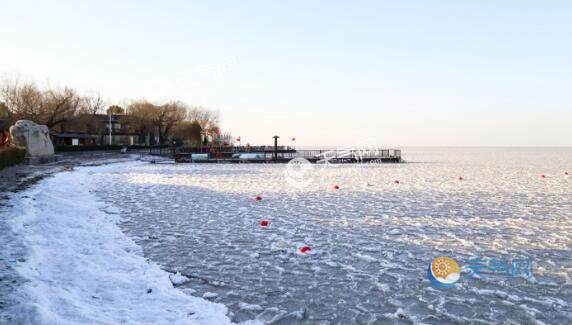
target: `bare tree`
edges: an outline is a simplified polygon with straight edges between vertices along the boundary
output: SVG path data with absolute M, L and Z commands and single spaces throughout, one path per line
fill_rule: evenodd
M 160 111 L 160 120 L 159 124 L 161 127 L 161 137 L 165 139 L 170 135 L 171 131 L 176 124 L 183 121 L 187 113 L 187 105 L 181 102 L 177 101 L 173 101 L 159 107 Z
M 203 107 L 196 106 L 190 107 L 187 111 L 187 118 L 189 121 L 198 123 L 203 131 L 210 135 L 216 135 L 219 131 L 219 120 L 220 120 L 218 111 L 214 111 Z
M 185 143 L 196 146 L 200 145 L 201 139 L 201 133 L 202 129 L 198 123 L 186 120 L 178 123 L 174 126 L 172 132 L 172 136 L 177 139 L 183 140 Z
M 161 141 L 168 139 L 173 128 L 176 124 L 184 120 L 186 113 L 186 107 L 185 103 L 173 101 L 163 105 L 156 105 L 144 100 L 131 102 L 128 107 L 127 112 L 132 117 L 132 121 L 136 124 L 136 128 L 141 132 L 153 132 L 155 128 L 158 128 L 160 135 Z
M 125 114 L 125 110 L 123 107 L 116 105 L 110 105 L 107 110 L 107 114 L 119 115 L 124 114 Z
M 73 117 L 77 112 L 82 102 L 82 98 L 71 88 L 66 87 L 60 90 L 49 90 L 44 93 L 44 101 L 42 109 L 40 121 L 51 129 L 64 123 Z
M 72 89 L 67 87 L 60 89 L 40 89 L 35 83 L 29 82 L 21 83 L 17 80 L 12 82 L 8 81 L 4 82 L 0 89 L 0 95 L 1 99 L 6 105 L 12 119 L 26 119 L 31 120 L 37 123 L 46 125 L 51 129 L 61 125 L 75 115 L 81 103 L 81 97 Z
M 12 119 L 27 119 L 35 121 L 39 121 L 43 103 L 43 94 L 35 84 L 30 82 L 21 83 L 17 80 L 13 81 L 4 80 L 0 89 L 0 98 L 5 104 Z
M 82 104 L 80 110 L 79 110 L 81 114 L 95 115 L 99 113 L 103 113 L 106 104 L 104 99 L 98 94 L 95 95 L 87 96 L 82 97 Z
M 100 95 L 81 96 L 73 89 L 68 87 L 60 88 L 39 88 L 34 82 L 22 82 L 15 80 L 0 83 L 0 101 L 7 112 L 9 123 L 19 119 L 26 119 L 48 126 L 52 132 L 72 131 L 97 132 L 101 129 L 101 121 L 97 115 L 104 112 L 105 102 Z M 201 133 L 214 137 L 220 134 L 219 119 L 219 112 L 200 107 L 190 107 L 181 101 L 172 101 L 162 104 L 154 104 L 146 100 L 134 100 L 127 104 L 125 109 L 114 104 L 107 109 L 110 114 L 128 114 L 128 123 L 133 131 L 143 135 L 158 131 L 162 142 L 170 138 L 174 134 L 181 135 L 190 142 L 201 139 Z

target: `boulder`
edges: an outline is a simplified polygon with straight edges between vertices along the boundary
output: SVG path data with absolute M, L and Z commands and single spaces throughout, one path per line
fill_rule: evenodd
M 10 132 L 13 144 L 19 146 L 25 147 L 27 151 L 28 156 L 32 158 L 39 157 L 49 157 L 54 155 L 54 148 L 49 135 L 49 131 L 48 127 L 44 125 L 40 125 L 28 120 L 19 120 L 10 128 Z

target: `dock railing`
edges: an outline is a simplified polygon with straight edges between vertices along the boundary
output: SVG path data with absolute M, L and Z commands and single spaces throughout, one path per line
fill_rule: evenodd
M 365 150 L 359 149 L 350 149 L 346 150 L 340 149 L 338 150 L 298 150 L 293 154 L 292 158 L 318 159 L 322 159 L 326 160 L 331 159 L 353 159 L 357 161 L 377 159 L 388 159 L 392 158 L 397 159 L 401 159 L 401 149 L 369 149 Z
M 297 150 L 288 146 L 281 146 L 276 149 L 271 146 L 255 146 L 249 147 L 241 146 L 233 147 L 229 146 L 227 147 L 191 147 L 165 148 L 158 150 L 160 154 L 164 154 L 170 151 L 174 158 L 180 160 L 187 159 L 192 159 L 192 154 L 208 154 L 208 161 L 229 161 L 234 160 L 255 161 L 253 160 L 287 162 L 295 158 L 303 158 L 315 163 L 326 162 L 369 162 L 377 160 L 381 162 L 401 162 L 401 150 L 397 149 L 384 149 L 376 147 L 366 148 L 338 149 L 333 150 L 319 149 L 305 149 Z M 258 158 L 241 158 L 242 154 L 259 154 Z M 276 153 L 276 159 L 274 159 L 274 153 Z

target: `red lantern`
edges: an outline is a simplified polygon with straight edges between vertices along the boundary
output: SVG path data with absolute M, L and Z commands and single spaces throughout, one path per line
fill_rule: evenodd
M 256 196 L 255 199 L 257 201 L 261 201 L 262 199 L 262 197 L 260 196 Z
M 301 253 L 305 253 L 311 251 L 311 248 L 308 246 L 303 246 L 299 249 Z
M 268 227 L 269 225 L 269 221 L 265 220 L 261 220 L 263 221 L 260 221 L 260 226 L 263 227 Z

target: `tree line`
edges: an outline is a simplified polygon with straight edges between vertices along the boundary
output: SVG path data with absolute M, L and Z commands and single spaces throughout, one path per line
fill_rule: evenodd
M 221 136 L 219 113 L 202 107 L 192 106 L 180 101 L 170 101 L 159 104 L 143 99 L 127 101 L 123 106 L 117 105 L 108 106 L 105 100 L 99 95 L 82 95 L 74 89 L 69 87 L 39 87 L 35 82 L 24 82 L 17 80 L 3 80 L 0 85 L 0 113 L 4 113 L 8 126 L 21 119 L 30 120 L 47 126 L 53 134 L 70 131 L 94 133 L 101 123 L 101 114 L 125 115 L 130 129 L 139 134 L 153 134 L 158 132 L 162 143 L 174 139 L 179 139 L 196 146 L 203 138 L 216 138 Z

